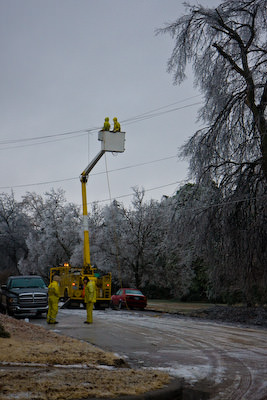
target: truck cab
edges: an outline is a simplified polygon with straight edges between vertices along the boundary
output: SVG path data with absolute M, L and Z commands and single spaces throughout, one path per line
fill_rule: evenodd
M 0 306 L 2 311 L 14 316 L 25 315 L 40 315 L 47 312 L 48 308 L 48 289 L 42 277 L 35 275 L 31 275 L 27 276 L 10 276 L 8 279 L 6 284 L 1 286 L 0 297 Z

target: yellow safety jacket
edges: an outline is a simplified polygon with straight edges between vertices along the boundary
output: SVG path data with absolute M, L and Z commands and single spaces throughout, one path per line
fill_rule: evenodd
M 49 297 L 54 296 L 58 298 L 60 297 L 59 285 L 58 282 L 54 281 L 52 281 L 48 287 L 48 293 Z
M 85 291 L 85 293 L 84 302 L 87 303 L 91 302 L 95 303 L 96 301 L 96 289 L 95 282 L 93 281 L 89 281 L 86 286 Z

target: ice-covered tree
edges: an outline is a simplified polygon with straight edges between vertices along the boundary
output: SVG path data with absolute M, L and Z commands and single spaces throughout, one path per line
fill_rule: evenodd
M 91 255 L 92 263 L 96 265 L 98 269 L 108 272 L 112 272 L 113 284 L 115 287 L 121 285 L 125 276 L 125 266 L 122 262 L 121 250 L 123 239 L 125 234 L 124 221 L 122 210 L 123 205 L 116 201 L 113 201 L 112 204 L 105 206 L 101 208 L 94 206 L 89 218 L 91 230 L 90 231 Z
M 10 195 L 3 193 L 0 196 L 0 243 L 1 265 L 1 270 L 5 270 L 11 273 L 19 273 L 18 263 L 20 259 L 26 257 L 28 252 L 26 240 L 30 227 L 28 216 L 23 211 L 22 204 L 16 201 L 13 193 Z
M 194 295 L 199 298 L 204 298 L 207 291 L 205 285 L 207 281 L 207 273 L 206 268 L 207 262 L 205 240 L 209 228 L 212 206 L 216 201 L 218 197 L 216 188 L 214 184 L 206 185 L 198 185 L 188 183 L 181 187 L 174 196 L 162 200 L 161 204 L 162 212 L 162 223 L 166 225 L 164 239 L 162 243 L 162 256 L 165 262 L 165 272 L 168 284 L 171 290 L 171 294 L 178 298 L 190 296 L 192 291 L 194 291 Z M 202 279 L 201 288 L 199 283 Z
M 50 266 L 57 265 L 70 261 L 76 245 L 81 240 L 80 231 L 80 217 L 78 207 L 71 203 L 67 203 L 64 196 L 64 192 L 61 190 L 56 191 L 52 189 L 50 192 L 45 193 L 45 196 L 43 197 L 34 193 L 28 193 L 24 198 L 24 206 L 30 216 L 33 229 L 27 239 L 27 244 L 29 251 L 27 262 L 24 262 L 24 268 L 28 271 L 41 273 L 45 276 L 48 276 Z
M 267 96 L 267 0 L 229 0 L 223 2 L 216 8 L 207 8 L 200 5 L 194 6 L 186 5 L 189 12 L 157 32 L 161 33 L 168 33 L 173 37 L 175 42 L 173 51 L 168 63 L 168 71 L 174 74 L 174 83 L 180 83 L 186 78 L 185 71 L 188 64 L 192 65 L 195 76 L 195 84 L 204 95 L 204 104 L 199 113 L 199 118 L 206 126 L 198 131 L 187 143 L 183 148 L 182 154 L 190 157 L 191 171 L 200 181 L 207 175 L 220 184 L 226 186 L 234 186 L 241 182 L 245 186 L 250 179 L 259 180 L 264 176 L 267 180 L 267 123 L 266 118 Z
M 91 242 L 96 255 L 97 265 L 103 267 L 112 269 L 112 273 L 118 285 L 125 284 L 137 287 L 144 287 L 149 280 L 153 280 L 153 273 L 157 273 L 155 269 L 155 262 L 157 255 L 156 247 L 158 244 L 157 235 L 159 224 L 159 219 L 156 211 L 157 203 L 153 201 L 146 203 L 144 200 L 144 189 L 133 188 L 134 194 L 131 208 L 128 208 L 116 201 L 103 209 L 103 219 L 97 230 L 95 238 L 91 235 Z
M 168 71 L 174 74 L 174 83 L 180 83 L 185 79 L 186 66 L 192 66 L 195 77 L 195 84 L 204 96 L 204 104 L 198 113 L 204 127 L 196 132 L 181 149 L 181 156 L 189 158 L 191 175 L 201 187 L 213 181 L 220 191 L 221 199 L 215 212 L 200 212 L 197 219 L 199 226 L 196 234 L 206 250 L 206 257 L 209 267 L 212 295 L 226 295 L 238 292 L 247 303 L 258 301 L 266 301 L 267 295 L 265 290 L 267 279 L 263 260 L 266 260 L 266 201 L 267 155 L 267 18 L 267 0 L 225 0 L 216 8 L 186 5 L 188 13 L 157 32 L 171 34 L 175 42 L 174 48 L 168 63 Z M 204 229 L 209 225 L 209 230 Z

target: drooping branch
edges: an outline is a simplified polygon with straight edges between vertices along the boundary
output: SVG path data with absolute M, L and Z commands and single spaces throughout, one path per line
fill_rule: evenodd
M 203 155 L 200 149 L 194 149 L 191 144 L 187 149 L 191 148 L 192 166 L 199 167 L 203 161 L 203 171 L 195 170 L 195 175 L 202 174 L 209 164 L 214 165 L 214 161 L 221 159 L 216 155 L 233 150 L 234 162 L 241 165 L 245 162 L 252 164 L 261 160 L 261 171 L 267 180 L 266 119 L 266 87 L 261 83 L 265 80 L 267 65 L 266 55 L 267 45 L 263 39 L 266 35 L 266 18 L 267 0 L 254 0 L 243 2 L 234 0 L 222 2 L 219 7 L 212 9 L 201 6 L 188 7 L 190 12 L 163 29 L 162 33 L 170 32 L 175 41 L 175 46 L 171 57 L 168 63 L 168 72 L 174 71 L 175 83 L 180 83 L 185 77 L 185 68 L 188 63 L 192 63 L 196 78 L 195 82 L 205 94 L 205 104 L 201 110 L 200 119 L 209 124 L 209 135 L 203 135 L 202 140 L 196 141 L 196 145 L 212 144 L 209 154 L 203 160 L 195 160 Z M 190 157 L 190 149 L 186 155 Z M 237 172 L 244 171 L 241 167 Z M 233 95 L 233 101 L 229 101 Z

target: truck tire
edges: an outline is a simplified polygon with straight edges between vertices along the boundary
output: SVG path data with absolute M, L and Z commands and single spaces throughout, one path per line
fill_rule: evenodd
M 68 294 L 68 290 L 69 289 L 65 288 L 64 293 L 64 301 L 65 303 L 68 299 L 69 298 Z
M 4 306 L 1 304 L 0 305 L 0 311 L 2 314 L 6 314 L 6 310 Z
M 13 312 L 11 310 L 10 311 L 8 307 L 6 307 L 6 314 L 10 316 L 13 316 Z

